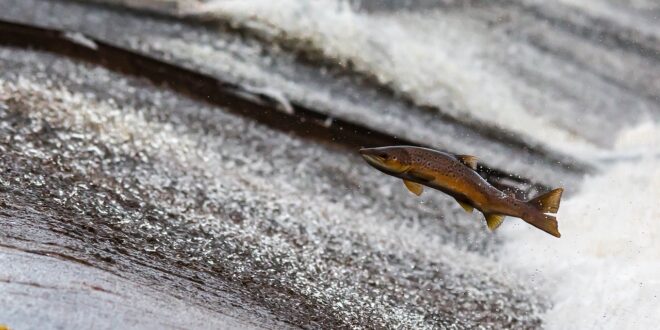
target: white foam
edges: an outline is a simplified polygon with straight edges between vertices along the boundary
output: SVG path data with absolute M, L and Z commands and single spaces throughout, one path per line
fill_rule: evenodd
M 211 1 L 192 10 L 196 14 L 210 14 L 259 31 L 275 39 L 282 38 L 308 44 L 322 51 L 327 58 L 333 58 L 342 63 L 351 62 L 357 70 L 375 75 L 381 82 L 409 95 L 420 104 L 438 106 L 458 117 L 466 117 L 495 124 L 508 130 L 544 142 L 557 149 L 584 152 L 594 150 L 594 146 L 583 137 L 561 127 L 543 113 L 546 109 L 528 109 L 517 93 L 520 87 L 507 83 L 509 73 L 498 63 L 491 60 L 494 52 L 501 51 L 502 43 L 483 34 L 483 27 L 462 17 L 438 10 L 421 13 L 398 12 L 397 14 L 357 12 L 343 1 L 313 1 L 283 0 L 279 1 L 255 0 L 251 1 Z M 522 44 L 509 44 L 506 54 L 520 53 Z
M 545 316 L 545 323 L 552 329 L 590 329 L 594 328 L 627 329 L 651 329 L 660 324 L 660 208 L 660 159 L 653 152 L 657 152 L 660 141 L 660 124 L 647 123 L 620 135 L 614 153 L 635 151 L 641 156 L 633 161 L 615 162 L 598 175 L 588 178 L 583 182 L 581 192 L 563 202 L 558 215 L 562 237 L 559 241 L 514 220 L 509 220 L 502 228 L 508 242 L 499 257 L 506 263 L 529 273 L 555 303 Z
M 652 13 L 660 8 L 657 1 L 653 0 L 636 0 L 620 1 L 598 0 L 585 1 L 579 0 L 555 0 L 560 4 L 566 5 L 574 8 L 575 11 L 580 10 L 594 14 L 600 18 L 610 20 L 627 27 L 635 29 L 654 37 L 660 36 L 660 32 L 657 28 L 657 23 L 652 21 L 657 21 L 657 16 L 653 16 Z M 640 20 L 646 20 L 651 24 L 639 24 Z M 546 1 L 531 0 L 532 3 L 537 2 L 542 4 Z

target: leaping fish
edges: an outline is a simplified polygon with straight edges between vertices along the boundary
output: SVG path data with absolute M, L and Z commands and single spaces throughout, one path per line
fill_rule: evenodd
M 469 155 L 455 155 L 426 148 L 410 146 L 393 146 L 377 148 L 364 148 L 360 150 L 361 155 L 369 164 L 382 172 L 395 177 L 401 178 L 408 190 L 417 195 L 421 195 L 425 186 L 439 190 L 451 196 L 470 214 L 475 208 L 484 214 L 489 229 L 494 230 L 500 226 L 506 216 L 517 217 L 538 228 L 556 237 L 560 237 L 556 217 L 544 213 L 557 213 L 563 189 L 558 188 L 527 201 L 518 200 L 513 196 L 505 193 L 492 186 L 476 172 L 477 164 L 477 158 Z

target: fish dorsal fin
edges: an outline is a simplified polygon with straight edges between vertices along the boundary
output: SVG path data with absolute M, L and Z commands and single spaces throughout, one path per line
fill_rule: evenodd
M 414 170 L 411 170 L 407 172 L 407 174 L 418 179 L 422 181 L 427 181 L 429 182 L 434 180 L 434 177 L 431 175 Z
M 457 200 L 457 201 L 462 208 L 468 213 L 472 213 L 474 208 L 473 206 L 466 202 L 464 202 Z
M 502 223 L 505 217 L 504 215 L 498 214 L 489 214 L 485 215 L 488 227 L 491 231 L 493 231 L 499 227 Z
M 406 180 L 403 180 L 404 184 L 410 192 L 411 192 L 418 196 L 422 194 L 423 190 L 423 186 L 421 184 Z
M 535 198 L 527 202 L 540 211 L 544 213 L 557 213 L 558 211 L 563 190 L 562 188 L 558 188 Z
M 468 155 L 456 155 L 456 158 L 462 163 L 468 167 L 474 170 L 478 169 L 477 168 L 477 162 L 478 158 L 474 156 Z

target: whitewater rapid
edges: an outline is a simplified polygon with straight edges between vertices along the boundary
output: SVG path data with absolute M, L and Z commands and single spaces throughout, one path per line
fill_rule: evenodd
M 519 0 L 506 2 L 518 11 L 478 5 L 454 6 L 441 4 L 434 10 L 375 11 L 367 13 L 341 1 L 308 2 L 295 0 L 259 1 L 211 1 L 192 10 L 197 13 L 208 13 L 263 34 L 276 42 L 295 43 L 321 51 L 324 57 L 346 64 L 424 105 L 433 105 L 457 117 L 498 126 L 505 132 L 513 132 L 552 149 L 564 152 L 595 165 L 600 169 L 582 182 L 556 182 L 567 190 L 558 215 L 562 239 L 555 240 L 515 219 L 506 220 L 500 232 L 506 243 L 494 256 L 549 297 L 553 305 L 543 317 L 546 327 L 553 329 L 582 329 L 603 328 L 620 329 L 655 328 L 660 322 L 660 246 L 657 242 L 660 232 L 660 127 L 657 114 L 658 102 L 653 93 L 660 84 L 657 64 L 623 45 L 612 46 L 575 31 L 569 32 L 548 23 L 556 8 L 548 9 L 548 18 L 530 16 L 529 7 L 542 11 L 543 2 Z M 579 11 L 600 23 L 653 36 L 658 26 L 646 17 L 638 19 L 636 13 L 646 10 L 649 14 L 656 6 L 642 1 L 612 3 L 601 1 L 585 5 L 578 1 L 560 0 L 554 4 L 566 6 L 568 12 Z
M 553 149 L 579 155 L 611 147 L 614 138 L 610 133 L 622 127 L 611 121 L 604 123 L 602 116 L 620 114 L 619 109 L 626 108 L 630 115 L 616 118 L 619 124 L 635 124 L 640 114 L 653 113 L 652 105 L 638 100 L 641 92 L 633 90 L 639 86 L 650 88 L 659 84 L 652 74 L 658 70 L 653 63 L 588 40 L 576 40 L 562 32 L 555 31 L 540 20 L 538 24 L 528 23 L 533 18 L 526 10 L 527 0 L 516 0 L 501 6 L 486 4 L 462 6 L 443 1 L 431 10 L 363 11 L 344 1 L 324 1 L 312 2 L 293 0 L 273 1 L 257 0 L 253 1 L 210 1 L 186 10 L 193 13 L 205 13 L 253 30 L 275 41 L 322 53 L 327 58 L 371 76 L 396 91 L 413 99 L 417 104 L 435 106 L 458 119 L 501 127 L 503 134 L 515 134 Z M 614 79 L 621 79 L 628 87 L 610 83 Z M 578 108 L 581 113 L 579 117 L 573 116 Z M 636 68 L 628 68 L 631 62 Z
M 579 193 L 563 201 L 558 216 L 562 236 L 560 240 L 548 240 L 542 233 L 528 230 L 527 226 L 517 221 L 506 221 L 502 229 L 505 236 L 505 246 L 499 253 L 499 258 L 513 268 L 528 274 L 530 281 L 550 297 L 554 305 L 543 317 L 545 325 L 550 329 L 653 329 L 660 323 L 660 248 L 658 241 L 660 233 L 660 124 L 647 123 L 626 131 L 618 138 L 615 148 L 610 153 L 610 163 L 603 166 L 601 173 L 588 177 L 581 185 Z

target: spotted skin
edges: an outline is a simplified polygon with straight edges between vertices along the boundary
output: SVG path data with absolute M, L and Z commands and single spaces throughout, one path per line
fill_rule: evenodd
M 556 220 L 551 216 L 546 215 L 533 205 L 526 201 L 522 201 L 495 188 L 480 176 L 477 172 L 460 161 L 459 157 L 451 154 L 426 148 L 407 146 L 394 146 L 377 148 L 361 149 L 360 152 L 367 162 L 377 169 L 387 174 L 441 191 L 453 197 L 459 202 L 471 206 L 486 215 L 503 215 L 517 217 L 554 236 L 559 237 Z

